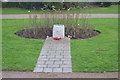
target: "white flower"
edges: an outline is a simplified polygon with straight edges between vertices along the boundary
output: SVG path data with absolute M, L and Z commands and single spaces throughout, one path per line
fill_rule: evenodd
M 79 23 L 78 26 L 80 25 Z
M 72 36 L 68 35 L 68 38 L 72 38 Z
M 71 8 L 69 8 L 68 10 L 69 12 Z
M 30 12 L 29 10 L 28 12 Z
M 55 6 L 52 6 L 52 8 L 55 8 Z

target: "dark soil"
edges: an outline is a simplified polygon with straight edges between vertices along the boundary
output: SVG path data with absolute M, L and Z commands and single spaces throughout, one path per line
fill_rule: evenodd
M 21 37 L 23 37 L 31 39 L 46 39 L 48 37 L 52 37 L 52 30 L 54 29 L 50 28 L 32 28 L 30 29 L 24 29 L 17 32 L 15 34 Z M 70 38 L 73 39 L 81 39 L 90 38 L 95 36 L 99 34 L 100 34 L 100 32 L 96 30 L 87 29 L 79 28 L 65 28 L 65 36 Z

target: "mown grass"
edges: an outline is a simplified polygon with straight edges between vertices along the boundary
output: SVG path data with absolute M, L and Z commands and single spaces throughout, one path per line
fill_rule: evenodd
M 1 45 L 0 50 L 0 70 L 2 70 L 2 19 L 0 19 L 0 47 Z
M 118 6 L 117 5 L 113 5 L 109 7 L 96 8 L 90 9 L 81 9 L 66 11 L 68 10 L 58 11 L 48 11 L 44 10 L 46 11 L 38 10 L 32 10 L 30 11 L 32 12 L 28 13 L 28 10 L 24 9 L 14 8 L 3 8 L 2 10 L 2 14 L 49 14 L 58 13 L 58 14 L 61 13 L 78 13 L 76 14 L 82 13 L 86 13 L 93 14 L 91 13 L 100 14 L 118 14 Z
M 94 24 L 96 26 L 96 30 L 97 30 L 101 31 L 101 34 L 95 37 L 89 38 L 90 39 L 76 40 L 71 40 L 71 46 L 73 67 L 73 71 L 76 72 L 107 72 L 118 71 L 118 20 L 116 19 L 90 19 L 92 24 Z
M 2 53 L 3 58 L 2 56 L 3 60 L 3 70 L 15 70 L 22 71 L 26 70 L 24 71 L 29 70 L 27 71 L 31 70 L 32 71 L 35 66 L 36 62 L 40 52 L 40 48 L 41 49 L 44 42 L 44 40 L 34 39 L 27 39 L 19 37 L 14 34 L 15 32 L 24 28 L 25 28 L 25 27 L 27 24 L 27 20 L 22 19 L 20 20 L 10 19 L 6 20 L 8 19 L 4 20 L 3 19 L 2 25 L 3 23 L 3 27 L 2 31 L 3 35 L 2 41 L 3 39 L 2 46 L 3 44 L 2 48 L 3 47 L 2 51 L 3 55 Z
M 118 70 L 118 51 L 117 43 L 118 45 L 118 20 L 116 19 L 108 19 L 106 18 L 102 19 L 98 18 L 100 19 L 89 19 L 92 24 L 96 26 L 95 29 L 101 31 L 101 34 L 95 37 L 89 38 L 90 39 L 76 40 L 71 40 L 71 51 L 73 68 L 73 72 L 105 72 L 103 71 L 109 72 L 113 72 Z M 15 32 L 25 28 L 25 26 L 27 26 L 26 28 L 30 27 L 26 25 L 30 24 L 29 23 L 28 19 L 3 19 L 3 23 L 2 21 L 3 27 L 2 31 L 3 35 L 2 49 L 3 53 L 2 59 L 3 58 L 2 66 L 4 71 L 6 70 L 9 71 L 33 71 L 34 68 L 38 57 L 41 49 L 44 42 L 44 40 L 38 39 L 28 39 L 19 37 L 14 34 Z

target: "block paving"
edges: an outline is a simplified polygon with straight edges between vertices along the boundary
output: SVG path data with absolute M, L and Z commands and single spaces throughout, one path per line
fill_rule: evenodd
M 70 47 L 70 39 L 68 38 L 64 38 L 60 40 L 54 40 L 50 37 L 48 38 L 47 38 L 43 46 L 39 57 L 38 56 L 38 60 L 33 72 L 72 72 L 72 64 L 71 60 Z

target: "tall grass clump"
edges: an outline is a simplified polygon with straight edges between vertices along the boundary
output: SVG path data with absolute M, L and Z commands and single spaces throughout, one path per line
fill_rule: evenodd
M 37 36 L 37 35 L 39 31 L 38 27 L 39 28 L 41 28 L 45 35 L 48 36 L 47 33 L 51 33 L 52 32 L 48 30 L 52 30 L 53 25 L 56 24 L 60 24 L 65 25 L 66 31 L 66 33 L 70 35 L 71 33 L 73 37 L 74 36 L 76 35 L 74 34 L 78 32 L 78 30 L 76 29 L 80 28 L 82 29 L 82 33 L 83 32 L 86 34 L 87 34 L 86 31 L 87 29 L 94 30 L 94 26 L 90 24 L 89 20 L 87 18 L 91 15 L 87 14 L 83 14 L 69 13 L 69 9 L 68 12 L 65 14 L 61 12 L 60 14 L 53 14 L 55 13 L 51 14 L 43 14 L 41 15 L 37 14 L 31 15 L 33 14 L 29 14 L 29 26 L 33 28 L 34 29 L 33 33 Z M 72 33 L 71 31 L 72 28 Z M 80 34 L 82 35 L 84 34 Z
M 44 18 L 38 18 L 36 13 L 33 17 L 34 18 L 29 18 L 29 22 L 30 26 L 34 27 L 35 28 L 42 28 L 49 27 L 53 27 L 54 24 L 61 24 L 65 25 L 65 27 L 80 28 L 93 29 L 93 27 L 90 23 L 88 19 L 87 21 L 88 14 L 83 15 L 85 14 L 78 15 L 80 14 L 44 14 Z

